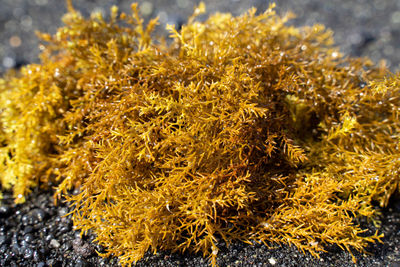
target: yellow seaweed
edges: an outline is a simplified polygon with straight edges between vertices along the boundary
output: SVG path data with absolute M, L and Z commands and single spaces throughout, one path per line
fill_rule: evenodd
M 137 4 L 132 5 L 132 15 L 121 13 L 113 6 L 108 22 L 98 13 L 86 19 L 69 4 L 69 12 L 62 18 L 65 24 L 55 35 L 39 34 L 46 44 L 39 64 L 28 65 L 20 71 L 5 75 L 0 81 L 0 182 L 3 190 L 12 189 L 17 202 L 22 202 L 32 187 L 57 182 L 55 198 L 65 197 L 73 206 L 72 216 L 75 227 L 83 232 L 93 231 L 107 252 L 101 256 L 118 256 L 122 265 L 129 265 L 141 259 L 146 251 L 163 250 L 201 252 L 215 265 L 218 253 L 218 239 L 224 239 L 228 244 L 234 240 L 292 244 L 316 256 L 329 244 L 335 244 L 349 251 L 353 249 L 363 251 L 368 243 L 378 241 L 383 235 L 366 236 L 356 220 L 360 216 L 375 218 L 374 201 L 385 207 L 391 195 L 399 190 L 399 146 L 400 76 L 392 74 L 384 67 L 374 67 L 369 60 L 344 57 L 333 44 L 332 33 L 321 25 L 298 28 L 285 24 L 293 15 L 277 16 L 272 6 L 259 16 L 253 8 L 239 17 L 217 13 L 204 22 L 197 22 L 195 17 L 206 10 L 202 3 L 181 30 L 168 26 L 172 40 L 169 44 L 150 35 L 158 21 L 153 20 L 145 27 L 138 13 Z M 79 194 L 70 193 L 73 188 L 79 188 Z

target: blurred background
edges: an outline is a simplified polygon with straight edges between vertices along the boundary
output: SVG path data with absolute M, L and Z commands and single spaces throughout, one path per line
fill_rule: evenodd
M 310 25 L 317 23 L 324 24 L 335 32 L 335 39 L 342 52 L 352 56 L 367 56 L 377 63 L 384 58 L 392 71 L 398 70 L 400 62 L 400 0 L 332 0 L 328 1 L 312 0 L 277 0 L 277 13 L 282 14 L 290 10 L 298 16 L 291 23 L 297 26 Z M 0 0 L 0 74 L 9 68 L 19 67 L 29 63 L 38 61 L 38 40 L 35 34 L 36 30 L 55 34 L 57 28 L 62 25 L 61 19 L 66 10 L 65 0 Z M 146 20 L 158 16 L 160 23 L 158 30 L 161 35 L 166 24 L 183 25 L 195 6 L 200 0 L 138 0 L 142 15 Z M 229 12 L 235 15 L 240 15 L 252 7 L 256 7 L 259 13 L 266 10 L 272 1 L 266 0 L 205 0 L 208 14 L 218 12 Z M 72 0 L 74 7 L 86 16 L 95 11 L 100 12 L 107 16 L 112 5 L 117 5 L 121 11 L 130 12 L 130 4 L 135 1 L 129 0 Z

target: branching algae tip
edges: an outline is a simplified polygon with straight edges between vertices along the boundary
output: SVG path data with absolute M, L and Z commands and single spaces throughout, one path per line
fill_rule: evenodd
M 21 70 L 8 73 L 0 80 L 1 125 L 0 178 L 2 190 L 13 190 L 16 203 L 21 203 L 33 187 L 56 183 L 55 199 L 63 197 L 73 206 L 72 216 L 75 227 L 84 233 L 90 230 L 98 237 L 94 240 L 107 249 L 103 256 L 116 255 L 122 265 L 130 265 L 140 260 L 147 251 L 167 250 L 182 252 L 203 253 L 214 267 L 217 262 L 219 239 L 228 243 L 234 241 L 290 244 L 317 257 L 327 245 L 334 244 L 348 251 L 364 251 L 369 242 L 381 241 L 379 232 L 368 236 L 358 223 L 359 218 L 366 217 L 376 221 L 378 210 L 372 205 L 386 206 L 391 195 L 399 191 L 400 76 L 390 73 L 384 66 L 376 67 L 367 59 L 344 57 L 333 44 L 332 33 L 321 25 L 300 28 L 286 25 L 292 14 L 276 15 L 273 6 L 258 16 L 254 8 L 239 17 L 217 13 L 203 22 L 196 21 L 196 16 L 204 12 L 204 4 L 200 4 L 180 31 L 168 26 L 172 41 L 168 43 L 152 37 L 151 33 L 157 22 L 156 18 L 144 26 L 136 5 L 132 4 L 132 15 L 121 13 L 113 6 L 108 20 L 97 13 L 86 19 L 70 5 L 69 12 L 63 18 L 64 25 L 55 35 L 39 34 L 45 45 L 40 57 L 42 63 L 25 66 Z M 73 188 L 80 190 L 78 194 L 70 194 Z

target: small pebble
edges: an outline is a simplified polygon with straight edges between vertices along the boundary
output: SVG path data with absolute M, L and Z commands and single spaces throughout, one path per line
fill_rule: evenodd
M 276 264 L 276 260 L 273 258 L 269 258 L 268 260 L 271 265 L 275 265 Z
M 52 239 L 50 242 L 50 247 L 55 248 L 59 248 L 60 247 L 60 243 L 55 239 Z
M 20 253 L 20 246 L 19 248 L 18 244 L 14 243 L 15 244 L 12 244 L 11 250 L 14 254 L 19 255 Z
M 33 255 L 34 262 L 35 261 L 37 262 L 41 259 L 40 254 L 37 250 L 36 250 L 34 250 Z
M 61 248 L 63 251 L 67 251 L 71 250 L 72 246 L 70 242 L 66 242 L 62 244 Z
M 70 231 L 71 228 L 67 225 L 62 226 L 59 230 L 59 233 L 62 234 Z
M 0 217 L 4 217 L 10 214 L 11 209 L 9 207 L 5 206 L 0 206 Z
M 8 251 L 8 246 L 7 245 L 3 245 L 1 246 L 0 247 L 0 254 L 2 254 L 6 253 L 7 249 Z
M 50 241 L 54 239 L 54 235 L 50 234 L 46 236 L 45 239 L 45 240 L 50 242 Z
M 34 223 L 38 223 L 43 221 L 45 219 L 46 215 L 46 213 L 41 209 L 36 209 L 34 210 L 33 210 L 31 214 L 34 219 Z
M 31 259 L 33 257 L 33 253 L 34 253 L 32 249 L 28 248 L 27 248 L 23 250 L 25 260 L 26 259 Z
M 6 244 L 7 238 L 7 236 L 2 234 L 0 236 L 0 246 L 4 244 Z
M 24 236 L 24 240 L 28 243 L 31 243 L 34 239 L 32 235 L 31 234 L 27 234 Z
M 64 216 L 68 213 L 68 209 L 66 208 L 60 208 L 58 211 L 58 213 L 60 217 Z
M 33 227 L 28 225 L 28 227 L 27 225 L 24 229 L 24 233 L 27 234 L 32 232 L 33 231 Z

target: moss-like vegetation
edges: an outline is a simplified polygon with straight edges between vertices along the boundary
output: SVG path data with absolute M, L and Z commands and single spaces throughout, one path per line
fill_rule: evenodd
M 363 251 L 368 243 L 378 241 L 382 236 L 378 233 L 368 236 L 356 221 L 360 217 L 375 218 L 374 202 L 384 207 L 393 193 L 399 189 L 400 76 L 391 74 L 385 67 L 374 67 L 368 59 L 346 58 L 333 46 L 332 33 L 320 25 L 297 28 L 285 24 L 291 15 L 277 16 L 272 8 L 257 16 L 253 8 L 239 18 L 227 14 L 215 14 L 204 22 L 196 22 L 195 17 L 205 10 L 201 3 L 179 32 L 169 25 L 172 42 L 151 38 L 156 19 L 144 27 L 136 6 L 132 5 L 133 15 L 120 14 L 114 6 L 108 22 L 98 13 L 87 20 L 71 7 L 63 19 L 65 24 L 54 36 L 39 34 L 46 43 L 39 63 L 24 67 L 17 73 L 10 73 L 0 80 L 0 121 L 1 125 L 0 176 L 2 189 L 12 189 L 17 202 L 21 202 L 32 187 L 57 182 L 55 197 L 65 197 L 74 208 L 72 214 L 75 227 L 85 232 L 91 230 L 110 255 L 118 256 L 122 265 L 139 261 L 147 250 L 169 249 L 173 251 L 203 252 L 215 265 L 218 252 L 217 239 L 290 244 L 316 256 L 329 244 L 335 244 L 344 249 Z M 72 188 L 79 188 L 79 194 L 70 194 Z

